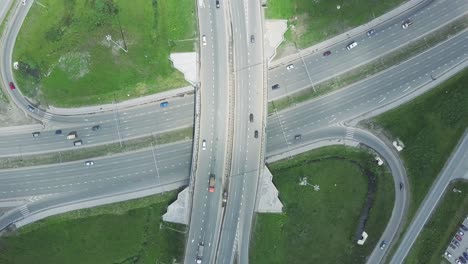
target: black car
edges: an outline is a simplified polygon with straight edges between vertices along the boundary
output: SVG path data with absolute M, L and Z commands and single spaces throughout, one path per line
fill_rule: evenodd
M 327 50 L 329 51 L 325 51 L 323 54 L 323 56 L 327 56 L 331 55 L 331 51 Z
M 55 131 L 56 136 L 57 135 L 61 135 L 62 134 L 62 130 L 59 129 Z
M 280 85 L 278 84 L 274 84 L 272 87 L 273 90 L 281 88 L 280 87 Z
M 254 121 L 254 117 L 252 113 L 251 112 L 249 118 L 251 123 L 252 122 Z
M 255 138 L 258 138 L 258 130 L 255 130 L 254 135 Z
M 216 8 L 219 8 L 220 6 L 219 0 L 216 0 Z
M 464 231 L 468 231 L 468 229 L 465 225 L 461 224 L 460 228 L 461 226 L 461 230 L 462 228 Z
M 295 135 L 294 139 L 296 140 L 300 140 L 301 138 L 301 134 L 296 134 L 298 135 Z
M 96 131 L 100 129 L 100 125 L 96 125 L 91 128 L 93 129 L 91 130 Z
M 40 132 L 34 132 L 32 133 L 33 137 L 39 137 L 40 136 Z

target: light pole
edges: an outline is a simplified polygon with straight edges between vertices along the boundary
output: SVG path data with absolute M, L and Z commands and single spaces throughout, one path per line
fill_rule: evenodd
M 127 54 L 128 50 L 119 45 L 117 42 L 113 41 L 111 35 L 106 35 L 106 40 L 109 41 L 113 42 L 113 43 L 125 52 L 126 52 Z

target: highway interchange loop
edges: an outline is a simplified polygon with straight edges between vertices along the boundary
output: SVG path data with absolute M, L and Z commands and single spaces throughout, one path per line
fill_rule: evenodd
M 455 69 L 466 67 L 468 35 L 466 30 L 459 34 L 413 58 L 362 81 L 335 92 L 270 115 L 267 120 L 266 135 L 266 158 L 297 149 L 322 140 L 343 139 L 360 142 L 375 150 L 384 158 L 394 177 L 396 200 L 391 219 L 382 237 L 390 243 L 397 232 L 407 206 L 407 187 L 400 191 L 397 187 L 400 182 L 408 183 L 400 159 L 393 149 L 384 142 L 367 132 L 347 125 L 349 121 L 384 107 L 394 107 L 417 95 L 419 91 L 434 86 L 434 77 L 441 81 L 452 75 Z M 36 220 L 35 215 L 60 207 L 74 209 L 73 205 L 79 203 L 89 206 L 99 203 L 99 199 L 126 194 L 136 193 L 153 188 L 174 189 L 188 184 L 193 141 L 184 141 L 138 151 L 95 159 L 96 164 L 88 169 L 81 161 L 16 169 L 0 170 L 0 201 L 7 203 L 23 199 L 29 199 L 27 204 L 17 207 L 0 218 L 0 230 L 11 224 L 29 218 Z M 0 157 L 7 157 L 67 150 L 73 147 L 64 137 L 55 135 L 54 131 L 59 128 L 68 131 L 77 131 L 82 137 L 86 147 L 110 143 L 173 130 L 173 129 L 193 126 L 194 104 L 194 95 L 171 99 L 171 106 L 163 109 L 156 105 L 147 105 L 88 115 L 65 116 L 49 114 L 39 109 L 32 117 L 45 121 L 45 128 L 39 138 L 32 138 L 31 131 L 0 134 Z M 305 55 L 303 60 L 294 61 L 295 68 L 291 71 L 280 65 L 268 70 L 268 89 L 277 82 L 284 88 L 268 92 L 269 100 L 279 98 L 327 79 L 399 47 L 420 36 L 465 14 L 468 8 L 462 1 L 427 1 L 427 4 L 384 23 L 376 28 L 377 34 L 370 39 L 364 33 L 353 37 L 360 44 L 351 52 L 346 52 L 342 43 L 337 43 L 328 48 L 334 55 L 323 59 L 321 53 Z M 2 80 L 4 88 L 12 78 L 11 65 L 11 56 L 15 40 L 28 9 L 19 7 L 10 21 L 2 45 Z M 29 103 L 17 89 L 10 95 L 19 106 L 26 110 Z M 411 17 L 415 23 L 410 30 L 402 31 L 400 21 L 405 17 Z M 378 263 L 385 254 L 376 248 L 370 258 L 373 263 Z M 100 124 L 103 128 L 98 132 L 90 130 L 94 124 Z M 302 134 L 300 142 L 294 139 L 296 134 Z M 305 66 L 315 70 L 308 74 Z

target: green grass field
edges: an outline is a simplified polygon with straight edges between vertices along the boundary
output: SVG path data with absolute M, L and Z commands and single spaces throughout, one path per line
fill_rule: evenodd
M 363 263 L 376 244 L 390 216 L 394 201 L 393 178 L 383 167 L 378 167 L 369 153 L 355 149 L 338 146 L 318 149 L 298 156 L 291 160 L 277 162 L 269 165 L 270 169 L 274 176 L 273 180 L 280 193 L 280 199 L 284 205 L 284 214 L 257 214 L 254 235 L 252 240 L 250 262 L 254 264 L 270 263 Z M 353 239 L 368 187 L 366 172 L 376 175 L 377 190 L 374 204 L 371 210 L 365 230 L 370 235 L 364 247 L 357 245 Z M 300 186 L 299 182 L 301 177 L 307 177 L 308 183 L 320 186 L 320 190 L 316 191 L 310 186 Z
M 181 263 L 184 250 L 185 228 L 179 225 L 163 223 L 161 218 L 169 203 L 175 199 L 176 192 L 171 193 L 87 209 L 79 210 L 47 218 L 43 220 L 21 228 L 14 234 L 0 238 L 0 263 L 16 264 L 45 263 L 89 264 L 114 263 L 128 264 L 133 263 Z
M 188 0 L 175 1 L 165 0 L 156 1 L 146 0 L 97 0 L 87 1 L 65 0 L 44 0 L 40 2 L 45 8 L 38 4 L 34 4 L 29 12 L 18 36 L 13 56 L 13 61 L 18 61 L 20 68 L 15 73 L 15 78 L 24 94 L 39 101 L 44 105 L 50 104 L 64 107 L 99 104 L 151 94 L 187 85 L 182 74 L 172 68 L 169 58 L 170 51 L 192 51 L 196 32 L 195 2 Z M 105 39 L 107 35 L 111 35 L 113 40 L 129 49 L 127 54 Z
M 413 246 L 406 260 L 407 264 L 414 263 L 440 264 L 444 258 L 442 256 L 460 225 L 468 213 L 468 182 L 457 182 L 450 185 L 440 203 L 426 225 Z M 453 188 L 455 188 L 462 191 L 462 193 L 452 192 Z
M 267 6 L 266 13 L 266 17 L 272 19 L 288 19 L 289 26 L 294 26 L 294 29 L 289 29 L 285 36 L 287 40 L 294 43 L 297 48 L 304 48 L 339 34 L 345 31 L 365 23 L 401 4 L 405 0 L 351 0 L 347 1 L 337 0 L 269 0 Z M 339 10 L 336 6 L 340 6 Z
M 411 219 L 440 171 L 468 126 L 468 91 L 467 87 L 468 79 L 468 70 L 464 70 L 435 89 L 396 109 L 377 117 L 372 121 L 389 132 L 394 137 L 400 138 L 406 146 L 401 155 L 407 170 L 411 194 L 410 205 L 408 219 Z

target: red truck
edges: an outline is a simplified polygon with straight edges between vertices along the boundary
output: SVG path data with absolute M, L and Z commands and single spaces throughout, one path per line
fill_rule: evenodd
M 213 193 L 215 190 L 215 176 L 214 174 L 210 174 L 209 181 L 209 192 Z

